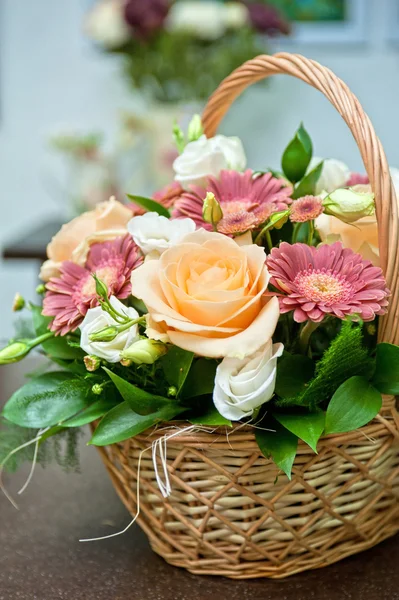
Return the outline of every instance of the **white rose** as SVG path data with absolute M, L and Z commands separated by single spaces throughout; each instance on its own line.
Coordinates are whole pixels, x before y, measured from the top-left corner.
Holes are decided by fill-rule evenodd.
M 207 176 L 211 175 L 217 177 L 222 169 L 230 169 L 240 171 L 244 170 L 246 165 L 246 156 L 240 139 L 236 137 L 228 137 L 220 135 L 208 139 L 204 134 L 197 140 L 187 144 L 182 154 L 174 161 L 173 166 L 175 173 L 175 178 L 186 190 L 191 184 L 204 185 Z
M 249 13 L 248 9 L 244 4 L 237 2 L 229 2 L 224 5 L 224 21 L 227 29 L 238 29 L 242 27 L 249 22 Z
M 224 12 L 224 8 L 222 4 L 212 1 L 203 2 L 202 0 L 179 2 L 173 4 L 167 18 L 166 27 L 172 31 L 179 31 L 184 32 L 205 40 L 214 40 L 223 36 L 225 31 Z
M 90 335 L 110 326 L 119 325 L 110 315 L 100 307 L 89 309 L 80 327 L 81 333 L 80 345 L 87 354 L 97 356 L 111 363 L 116 363 L 120 361 L 120 356 L 121 352 L 130 346 L 134 340 L 139 338 L 138 325 L 133 325 L 128 329 L 120 333 L 110 342 L 95 342 L 90 340 Z M 115 297 L 111 295 L 110 302 L 113 308 L 120 313 L 125 314 L 132 319 L 136 319 L 140 317 L 135 309 L 124 305 Z
M 337 189 L 331 193 L 323 200 L 324 210 L 326 214 L 331 215 L 338 218 L 346 223 L 352 223 L 360 219 L 375 214 L 374 194 L 371 192 L 363 192 L 359 190 L 354 188 Z
M 348 166 L 341 161 L 334 159 L 324 159 L 322 171 L 319 179 L 316 185 L 315 193 L 318 195 L 325 191 L 329 193 L 333 192 L 335 189 L 345 187 L 350 177 L 351 172 Z M 308 169 L 308 172 L 314 169 L 323 159 L 318 157 L 313 157 L 310 162 Z
M 228 419 L 235 421 L 251 416 L 256 409 L 272 398 L 275 386 L 277 367 L 277 358 L 282 355 L 284 347 L 281 343 L 273 344 L 270 339 L 265 346 L 251 356 L 242 359 L 232 358 L 224 358 L 217 368 L 213 398 L 214 404 L 221 415 Z
M 86 19 L 85 26 L 85 30 L 88 36 L 93 40 L 101 44 L 106 48 L 111 49 L 119 47 L 128 42 L 131 37 L 131 32 L 127 24 L 124 19 L 124 3 L 120 0 L 102 0 L 91 10 Z
M 195 232 L 196 226 L 195 222 L 189 218 L 171 220 L 154 212 L 148 212 L 143 215 L 134 217 L 128 222 L 127 228 L 136 243 L 142 251 L 144 255 L 155 254 L 159 256 L 166 250 L 172 246 L 177 244 L 186 234 Z

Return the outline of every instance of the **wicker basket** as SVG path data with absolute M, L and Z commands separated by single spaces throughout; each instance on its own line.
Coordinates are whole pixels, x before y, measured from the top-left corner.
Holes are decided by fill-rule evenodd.
M 283 577 L 309 569 L 324 566 L 370 547 L 399 531 L 399 417 L 393 397 L 385 397 L 381 414 L 368 425 L 352 433 L 326 436 L 319 441 L 317 456 L 306 444 L 300 443 L 291 481 L 277 471 L 275 465 L 260 454 L 252 429 L 240 426 L 228 431 L 224 428 L 197 433 L 183 431 L 184 425 L 175 424 L 182 432 L 168 442 L 167 463 L 172 489 L 171 496 L 165 500 L 158 487 L 151 454 L 142 455 L 140 477 L 140 514 L 138 522 L 149 538 L 152 548 L 170 563 L 198 574 L 222 575 L 233 578 Z M 299 55 L 279 54 L 274 56 L 260 56 L 246 63 L 226 79 L 210 99 L 203 116 L 206 135 L 212 136 L 231 103 L 247 86 L 272 74 L 284 73 L 295 76 L 323 92 L 347 123 L 358 145 L 376 197 L 381 262 L 392 294 L 389 313 L 380 321 L 379 339 L 399 344 L 398 307 L 399 279 L 398 246 L 398 209 L 384 152 L 369 120 L 357 100 L 344 83 L 326 68 Z M 122 443 L 100 450 L 117 491 L 130 512 L 135 516 L 137 508 L 137 471 L 140 452 L 166 433 L 164 428 L 160 432 L 155 429 Z

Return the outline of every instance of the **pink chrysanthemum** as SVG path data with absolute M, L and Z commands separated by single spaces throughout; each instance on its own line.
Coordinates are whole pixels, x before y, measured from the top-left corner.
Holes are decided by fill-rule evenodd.
M 85 267 L 80 266 L 70 261 L 63 262 L 60 270 L 62 275 L 58 278 L 51 278 L 47 285 L 47 291 L 43 304 L 43 315 L 54 317 L 50 329 L 57 334 L 64 335 L 77 329 L 81 323 L 89 308 L 99 305 L 98 304 L 93 273 L 108 286 L 109 296 L 113 295 L 120 299 L 128 297 L 131 291 L 130 277 L 132 270 L 139 266 L 143 260 L 138 248 L 129 234 L 111 241 L 92 244 Z
M 319 216 L 323 213 L 324 207 L 323 209 L 322 199 L 318 197 L 309 195 L 296 199 L 292 204 L 290 210 L 290 220 L 293 222 L 301 223 L 316 219 Z
M 274 177 L 269 173 L 254 178 L 252 170 L 248 170 L 244 173 L 228 170 L 221 170 L 220 179 L 209 177 L 205 187 L 196 186 L 192 185 L 189 191 L 184 192 L 176 202 L 173 214 L 174 218 L 191 217 L 197 225 L 212 231 L 212 225 L 204 222 L 202 215 L 203 202 L 207 192 L 212 192 L 220 204 L 223 212 L 223 218 L 218 224 L 217 228 L 221 233 L 230 234 L 242 233 L 258 226 L 265 222 L 274 212 L 285 210 L 292 201 L 290 197 L 293 189 L 281 180 Z M 250 213 L 251 217 L 243 216 Z
M 342 319 L 349 315 L 359 315 L 362 320 L 371 321 L 378 315 L 385 314 L 389 293 L 382 270 L 348 248 L 344 248 L 340 242 L 322 245 L 316 248 L 300 243 L 292 245 L 284 242 L 277 248 L 273 248 L 267 260 L 267 265 L 271 275 L 271 284 L 287 295 L 280 297 L 280 309 L 282 314 L 294 310 L 294 320 L 299 323 L 308 320 L 316 322 L 322 321 L 325 315 L 330 314 Z
M 349 187 L 360 184 L 364 185 L 370 183 L 368 175 L 354 172 L 352 172 L 346 184 Z

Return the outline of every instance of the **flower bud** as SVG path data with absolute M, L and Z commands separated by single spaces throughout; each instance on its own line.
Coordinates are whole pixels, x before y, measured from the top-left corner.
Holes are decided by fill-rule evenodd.
M 12 309 L 14 312 L 21 311 L 25 306 L 25 301 L 23 297 L 18 293 L 17 293 L 14 298 Z
M 101 362 L 100 358 L 94 355 L 86 355 L 83 360 L 87 371 L 92 372 L 96 371 L 100 366 Z
M 180 155 L 183 151 L 185 147 L 185 141 L 183 132 L 177 122 L 175 122 L 173 128 L 173 137 L 177 148 Z
M 194 141 L 195 141 L 200 138 L 203 133 L 203 128 L 201 119 L 200 115 L 196 114 L 195 114 L 189 124 L 188 129 L 188 134 L 187 132 L 189 142 Z
M 146 339 L 142 339 L 132 344 L 132 345 L 121 353 L 121 358 L 124 360 L 128 359 L 137 364 L 152 364 L 167 352 L 167 348 L 166 345 L 159 341 Z
M 103 390 L 103 386 L 100 384 L 94 384 L 91 389 L 92 393 L 96 395 L 101 395 Z
M 103 329 L 93 333 L 89 335 L 90 341 L 95 342 L 109 342 L 113 341 L 118 334 L 118 330 L 117 326 L 110 326 Z
M 122 359 L 121 361 L 120 359 L 120 364 L 124 367 L 130 367 L 133 361 L 128 359 Z
M 210 223 L 215 227 L 223 217 L 223 212 L 219 203 L 215 197 L 214 193 L 208 192 L 203 202 L 203 218 L 206 223 Z
M 41 295 L 43 295 L 46 291 L 46 286 L 43 284 L 39 284 L 36 288 L 36 294 Z
M 106 284 L 101 280 L 97 277 L 95 273 L 92 274 L 92 275 L 95 281 L 96 294 L 105 301 L 108 302 L 108 288 Z
M 176 386 L 170 386 L 167 393 L 168 397 L 172 397 L 173 398 L 177 396 L 177 390 Z
M 271 227 L 277 229 L 281 229 L 283 226 L 288 220 L 290 212 L 290 210 L 283 210 L 285 211 L 281 211 L 274 213 L 270 216 L 269 223 Z
M 21 360 L 30 352 L 30 347 L 27 343 L 19 341 L 11 343 L 4 348 L 0 350 L 0 365 L 13 363 Z
M 351 188 L 347 189 L 337 189 L 323 199 L 324 212 L 329 215 L 335 216 L 345 223 L 352 223 L 364 217 L 372 215 L 375 211 L 374 194 L 370 192 L 364 192 L 356 191 Z

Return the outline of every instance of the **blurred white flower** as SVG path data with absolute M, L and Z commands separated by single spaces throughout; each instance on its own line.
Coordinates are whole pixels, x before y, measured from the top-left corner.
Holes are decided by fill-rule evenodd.
M 133 325 L 128 329 L 118 334 L 112 341 L 106 342 L 90 341 L 90 335 L 98 332 L 107 327 L 118 325 L 108 312 L 104 311 L 101 307 L 97 307 L 89 309 L 80 327 L 81 335 L 80 345 L 85 352 L 90 355 L 94 355 L 111 363 L 118 363 L 121 359 L 121 352 L 127 348 L 138 338 L 139 340 L 138 325 Z M 132 319 L 136 319 L 140 316 L 135 309 L 124 305 L 116 297 L 110 296 L 110 302 L 114 309 Z
M 124 2 L 120 0 L 100 0 L 93 8 L 87 16 L 84 28 L 87 35 L 93 40 L 101 44 L 106 48 L 111 49 L 121 46 L 131 38 L 131 32 L 124 18 Z
M 187 33 L 199 38 L 207 40 L 213 40 L 222 36 L 225 31 L 225 8 L 222 3 L 213 1 L 193 0 L 191 1 L 177 2 L 173 4 L 167 18 L 166 26 L 172 31 L 179 31 Z
M 179 243 L 186 234 L 194 232 L 196 228 L 195 222 L 189 218 L 171 220 L 154 212 L 148 212 L 143 215 L 134 217 L 129 222 L 127 227 L 135 242 L 140 248 L 145 255 L 159 256 L 170 247 Z
M 238 29 L 242 27 L 249 22 L 249 12 L 246 6 L 239 2 L 229 2 L 224 5 L 224 21 L 227 29 Z
M 175 180 L 179 182 L 183 188 L 187 189 L 189 185 L 195 184 L 200 185 L 205 183 L 206 177 L 210 175 L 218 177 L 222 169 L 230 169 L 240 171 L 244 170 L 246 165 L 246 157 L 241 140 L 237 137 L 228 137 L 220 135 L 208 139 L 204 134 L 197 140 L 187 144 L 182 154 L 174 161 L 173 166 L 175 173 Z
M 251 416 L 256 409 L 271 399 L 274 393 L 277 369 L 277 358 L 282 355 L 284 347 L 281 343 L 273 344 L 270 339 L 266 345 L 254 354 L 243 359 L 233 358 L 224 358 L 217 368 L 213 396 L 214 403 L 219 413 L 226 418 L 235 421 Z
M 351 172 L 348 166 L 341 161 L 334 159 L 324 159 L 322 171 L 319 179 L 316 185 L 315 194 L 318 195 L 324 191 L 330 193 L 334 191 L 335 189 L 345 187 L 350 177 Z M 323 159 L 319 157 L 313 157 L 310 162 L 308 169 L 308 172 L 314 169 Z

